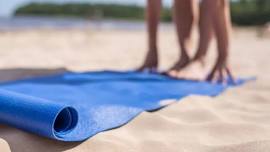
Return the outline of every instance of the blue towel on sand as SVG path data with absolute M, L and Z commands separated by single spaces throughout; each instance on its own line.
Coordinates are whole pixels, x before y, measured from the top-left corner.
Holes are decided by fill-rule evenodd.
M 216 96 L 232 85 L 213 84 L 206 82 L 199 82 L 188 80 L 177 80 L 162 75 L 136 72 L 119 72 L 105 71 L 103 72 L 73 73 L 69 72 L 63 74 L 13 81 L 0 84 L 0 123 L 8 125 L 43 136 L 62 141 L 82 141 L 100 132 L 115 128 L 125 124 L 144 111 L 151 111 L 159 109 L 165 106 L 162 100 L 175 99 L 180 99 L 189 95 L 197 95 Z M 246 80 L 238 79 L 236 85 L 242 85 Z

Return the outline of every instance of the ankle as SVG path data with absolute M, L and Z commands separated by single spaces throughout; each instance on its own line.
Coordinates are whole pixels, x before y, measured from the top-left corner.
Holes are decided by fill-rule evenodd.
M 191 60 L 196 61 L 204 61 L 205 59 L 205 55 L 203 54 L 196 54 L 194 58 Z
M 186 61 L 190 61 L 191 59 L 187 53 L 182 53 L 180 57 L 181 60 Z
M 190 61 L 194 63 L 195 62 L 199 63 L 203 66 L 205 66 L 205 57 L 203 56 L 195 58 L 194 58 Z

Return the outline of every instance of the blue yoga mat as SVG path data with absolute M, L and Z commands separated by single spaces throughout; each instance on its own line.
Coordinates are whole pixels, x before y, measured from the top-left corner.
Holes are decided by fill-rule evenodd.
M 69 72 L 63 74 L 13 81 L 0 84 L 0 123 L 12 126 L 23 130 L 54 139 L 64 141 L 82 141 L 100 132 L 115 128 L 123 125 L 127 123 L 143 111 L 149 111 L 156 110 L 165 106 L 161 101 L 169 99 L 180 99 L 192 94 L 197 95 L 216 96 L 232 85 L 213 84 L 206 82 L 199 82 L 187 80 L 177 80 L 162 75 L 136 72 L 119 72 L 105 71 L 103 72 L 73 73 Z M 239 79 L 236 85 L 242 84 L 247 80 Z

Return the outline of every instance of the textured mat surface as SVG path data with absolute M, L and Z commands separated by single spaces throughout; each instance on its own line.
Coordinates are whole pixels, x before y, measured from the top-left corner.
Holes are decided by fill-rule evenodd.
M 69 72 L 62 74 L 14 81 L 0 84 L 0 123 L 8 125 L 43 136 L 63 141 L 82 141 L 100 132 L 118 127 L 127 123 L 143 111 L 150 111 L 158 109 L 168 104 L 166 100 L 177 100 L 192 94 L 198 95 L 215 96 L 219 94 L 229 87 L 235 86 L 243 84 L 246 80 L 238 80 L 236 85 L 231 85 L 213 84 L 205 82 L 199 82 L 187 80 L 176 80 L 162 75 L 145 73 L 131 72 L 119 72 L 106 71 L 102 72 L 74 73 Z

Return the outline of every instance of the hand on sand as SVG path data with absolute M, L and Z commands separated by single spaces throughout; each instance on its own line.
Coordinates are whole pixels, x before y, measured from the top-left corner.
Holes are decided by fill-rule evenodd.
M 219 83 L 228 84 L 226 83 L 231 83 L 235 84 L 235 80 L 233 76 L 229 67 L 224 63 L 217 63 L 214 67 L 212 71 L 210 73 L 207 78 L 207 81 L 215 82 Z

